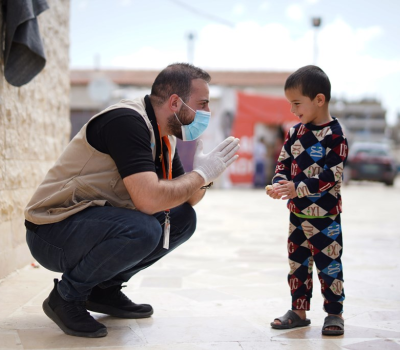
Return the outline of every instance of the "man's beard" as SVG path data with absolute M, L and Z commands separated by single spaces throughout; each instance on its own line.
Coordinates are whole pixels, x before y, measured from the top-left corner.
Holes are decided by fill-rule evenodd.
M 190 124 L 188 121 L 190 117 L 188 112 L 184 106 L 177 114 L 177 118 L 174 114 L 168 117 L 167 126 L 168 126 L 169 134 L 174 136 L 182 140 L 183 139 L 181 126 L 184 125 Z M 182 124 L 179 122 L 180 120 Z M 179 120 L 177 119 L 178 116 Z
M 168 117 L 167 125 L 168 127 L 168 134 L 172 135 L 180 139 L 182 139 L 182 134 L 181 125 L 173 113 L 172 115 Z

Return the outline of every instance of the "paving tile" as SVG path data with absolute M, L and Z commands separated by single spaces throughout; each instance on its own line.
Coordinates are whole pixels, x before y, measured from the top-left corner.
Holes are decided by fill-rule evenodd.
M 17 331 L 8 331 L 0 329 L 0 350 L 6 350 L 23 349 L 22 345 L 19 338 Z
M 400 350 L 400 345 L 393 341 L 394 340 L 387 339 L 383 339 L 385 340 L 378 340 L 364 341 L 350 345 L 344 346 L 345 349 L 354 350 L 376 349 L 393 350 Z
M 351 326 L 345 325 L 345 333 L 346 339 L 355 338 L 362 338 L 366 339 L 381 338 L 400 338 L 400 332 L 396 332 L 379 329 Z M 321 334 L 321 327 L 303 327 L 301 328 L 297 328 L 294 330 L 286 331 L 283 333 L 274 337 L 274 338 L 295 339 L 317 339 L 324 338 L 328 337 Z M 343 338 L 344 335 L 335 337 L 336 338 Z M 331 339 L 333 337 L 327 336 Z
M 379 321 L 400 321 L 400 308 L 399 310 L 389 311 L 372 311 L 368 312 L 369 316 L 373 319 Z
M 184 343 L 180 344 L 174 343 L 159 345 L 147 345 L 141 346 L 129 347 L 129 349 L 135 350 L 243 350 L 239 342 L 220 342 L 216 343 Z M 127 347 L 120 347 L 116 348 L 107 348 L 107 350 L 115 350 L 128 349 Z
M 175 294 L 177 294 L 190 299 L 200 302 L 207 301 L 228 300 L 239 299 L 239 298 L 216 290 L 210 289 L 184 289 L 186 290 L 175 291 Z
M 143 345 L 144 341 L 128 327 L 110 327 L 108 330 L 108 335 L 105 337 L 95 339 L 69 336 L 65 334 L 59 329 L 56 330 L 48 328 L 28 329 L 24 329 L 17 331 L 24 349 L 64 349 L 87 348 L 97 347 L 95 348 L 124 347 L 133 347 L 139 345 Z
M 166 288 L 181 288 L 182 284 L 182 279 L 179 277 L 146 277 L 142 279 L 141 287 Z
M 309 349 L 316 350 L 340 350 L 341 346 L 333 342 L 327 341 L 321 341 L 319 342 L 311 340 L 297 340 L 295 341 L 273 340 L 268 342 L 258 342 L 240 343 L 243 349 L 244 350 L 283 350 L 281 349 L 300 350 Z
M 176 317 L 174 318 L 156 318 L 141 320 L 137 320 L 140 326 L 146 339 L 150 344 L 169 343 L 183 343 L 225 342 L 232 341 L 238 342 L 245 341 L 267 341 L 268 339 L 264 334 L 242 318 L 238 317 L 216 317 L 212 318 L 204 317 Z

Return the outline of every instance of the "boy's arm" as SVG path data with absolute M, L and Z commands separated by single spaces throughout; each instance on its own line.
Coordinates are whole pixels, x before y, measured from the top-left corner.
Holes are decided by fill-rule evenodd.
M 290 135 L 292 130 L 290 130 L 286 137 L 284 144 L 282 147 L 280 154 L 278 158 L 277 163 L 275 170 L 275 175 L 272 180 L 272 186 L 270 185 L 266 186 L 266 194 L 270 196 L 271 198 L 275 199 L 279 199 L 283 196 L 277 191 L 280 186 L 279 182 L 285 180 L 291 180 L 291 156 Z
M 300 198 L 313 194 L 323 192 L 336 185 L 336 184 L 342 177 L 344 167 L 348 154 L 348 144 L 346 138 L 342 135 L 332 135 L 332 141 L 327 149 L 325 160 L 324 170 L 319 174 L 299 182 L 295 183 L 295 187 L 297 195 Z
M 291 181 L 291 150 L 290 139 L 291 129 L 287 135 L 278 158 L 277 163 L 275 170 L 275 175 L 272 180 L 272 184 L 276 184 L 280 182 L 278 181 L 284 180 Z

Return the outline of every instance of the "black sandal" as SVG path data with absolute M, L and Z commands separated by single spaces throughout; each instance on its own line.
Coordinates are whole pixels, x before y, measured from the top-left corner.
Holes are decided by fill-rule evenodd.
M 322 330 L 322 334 L 325 335 L 332 335 L 330 336 L 343 335 L 344 333 L 344 321 L 341 317 L 337 316 L 328 315 L 324 320 L 324 324 Z M 336 327 L 341 328 L 338 330 L 327 330 L 328 327 Z
M 274 321 L 277 320 L 281 322 L 281 324 L 276 324 L 273 322 L 271 322 L 271 327 L 275 329 L 289 329 L 298 327 L 302 327 L 310 325 L 311 321 L 307 318 L 303 320 L 294 311 L 290 310 L 288 310 L 288 312 L 284 315 L 275 319 Z M 290 320 L 291 322 L 288 321 Z

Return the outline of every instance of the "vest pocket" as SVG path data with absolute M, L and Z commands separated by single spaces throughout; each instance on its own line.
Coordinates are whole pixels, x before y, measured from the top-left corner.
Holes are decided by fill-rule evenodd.
M 106 200 L 102 199 L 96 199 L 96 192 L 90 188 L 86 186 L 86 190 L 83 190 L 84 187 L 75 187 L 74 191 L 69 196 L 66 201 L 59 206 L 55 208 L 50 208 L 46 211 L 51 215 L 65 215 L 62 217 L 64 218 L 81 211 L 91 206 L 102 206 L 106 205 Z M 75 182 L 79 184 L 81 182 L 77 181 Z
M 75 213 L 88 207 L 92 205 L 92 201 L 86 200 L 73 205 L 67 207 L 53 208 L 48 209 L 47 212 L 51 215 L 55 215 L 64 213 L 72 211 Z

